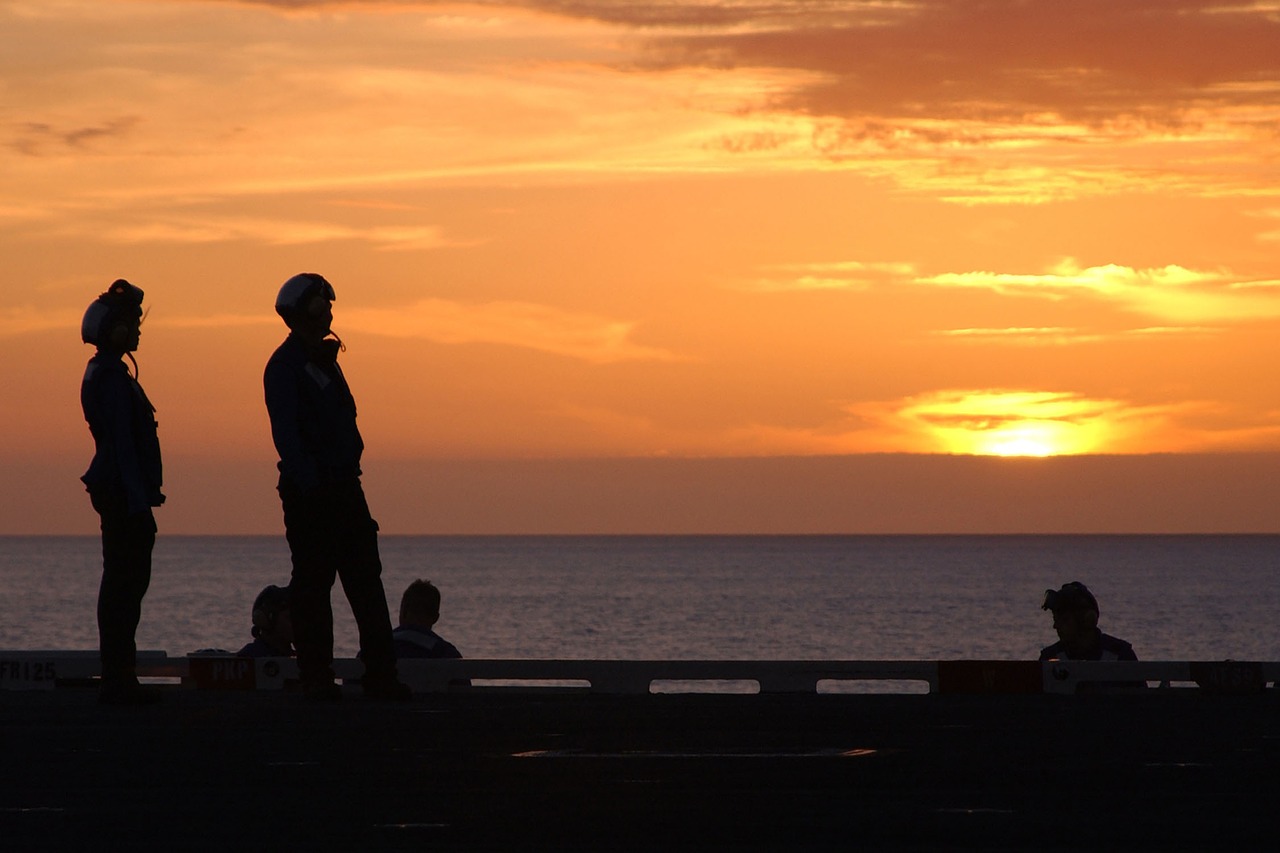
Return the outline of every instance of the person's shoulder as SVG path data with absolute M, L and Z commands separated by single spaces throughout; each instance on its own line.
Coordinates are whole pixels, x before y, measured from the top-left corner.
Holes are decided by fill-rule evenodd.
M 290 336 L 285 339 L 273 352 L 267 361 L 264 370 L 264 381 L 270 382 L 274 378 L 280 381 L 288 381 L 288 377 L 303 369 L 306 359 L 305 350 Z
M 99 352 L 90 358 L 87 362 L 83 380 L 86 383 L 95 383 L 117 381 L 128 378 L 128 374 L 122 361 L 118 358 Z
M 428 649 L 417 643 L 412 642 L 402 637 L 393 637 L 393 645 L 394 653 L 397 658 L 427 658 L 431 656 Z
M 1059 641 L 1041 649 L 1039 658 L 1040 662 L 1063 658 L 1063 643 Z
M 399 626 L 392 631 L 397 657 L 409 657 L 441 659 L 446 658 L 462 658 L 457 648 L 445 640 L 432 630 L 411 626 Z
M 268 359 L 268 367 L 274 364 L 282 364 L 302 362 L 306 360 L 305 349 L 294 335 L 289 335 L 277 346 Z
M 414 628 L 402 625 L 393 629 L 392 635 L 395 653 L 398 658 L 422 658 L 431 657 L 432 643 L 429 636 Z
M 1122 639 L 1103 633 L 1101 636 L 1101 641 L 1103 652 L 1113 654 L 1120 660 L 1137 660 L 1136 654 L 1133 649 L 1130 643 Z

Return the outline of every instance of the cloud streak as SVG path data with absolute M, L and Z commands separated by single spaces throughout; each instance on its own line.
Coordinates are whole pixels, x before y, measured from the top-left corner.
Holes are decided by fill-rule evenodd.
M 0 339 L 55 330 L 67 330 L 69 337 L 78 338 L 82 315 L 71 311 L 61 310 L 43 310 L 30 306 L 17 306 L 0 310 Z
M 389 251 L 427 251 L 452 246 L 473 245 L 447 239 L 440 228 L 432 226 L 355 226 L 329 222 L 290 220 L 236 218 L 196 218 L 168 217 L 161 221 L 108 225 L 96 231 L 96 236 L 107 241 L 126 244 L 198 244 L 243 241 L 279 246 L 298 245 L 339 241 L 360 241 L 372 244 L 375 249 Z
M 866 291 L 877 285 L 910 278 L 916 272 L 913 264 L 898 262 L 876 262 L 842 261 L 774 265 L 764 268 L 760 277 L 741 285 L 742 290 L 765 293 L 781 293 L 811 291 Z
M 442 345 L 489 345 L 531 350 L 602 365 L 634 361 L 671 362 L 685 360 L 671 351 L 636 342 L 636 323 L 524 302 L 500 301 L 473 304 L 435 298 L 389 307 L 349 307 L 340 310 L 334 326 L 344 336 L 351 332 L 397 338 L 414 339 Z M 165 327 L 195 329 L 279 325 L 279 319 L 272 314 L 252 314 L 184 315 L 164 318 Z M 10 329 L 36 328 L 13 311 L 11 319 L 0 316 L 0 336 Z M 40 327 L 50 328 L 52 318 L 43 318 Z
M 358 308 L 343 312 L 340 323 L 343 327 L 391 337 L 414 338 L 450 345 L 485 344 L 525 348 L 600 364 L 628 361 L 675 361 L 678 357 L 669 351 L 640 344 L 634 340 L 635 324 L 528 303 L 516 302 L 493 302 L 481 304 L 469 304 L 429 298 L 410 305 L 384 309 Z
M 25 156 L 38 157 L 50 154 L 81 153 L 114 139 L 130 137 L 141 121 L 139 116 L 125 116 L 107 120 L 98 125 L 59 128 L 46 123 L 30 122 L 18 126 L 13 137 L 7 143 L 9 148 Z
M 609 0 L 514 0 L 471 3 L 291 0 L 228 3 L 200 13 L 242 32 L 190 44 L 208 59 L 177 69 L 172 45 L 132 44 L 91 51 L 73 75 L 82 114 L 105 116 L 85 124 L 40 112 L 41 97 L 24 106 L 7 145 L 24 155 L 50 157 L 110 146 L 147 160 L 154 192 L 248 193 L 414 181 L 497 180 L 512 174 L 564 180 L 581 175 L 842 168 L 960 204 L 1030 203 L 1160 188 L 1197 195 L 1277 195 L 1278 185 L 1257 175 L 1255 144 L 1280 136 L 1280 25 L 1265 7 L 1200 0 L 1083 1 L 1053 5 L 1007 0 L 849 0 L 845 2 L 613 2 Z M 111 101 L 93 103 L 100 90 L 141 110 L 121 116 Z M 15 79 L 38 95 L 46 76 Z M 322 123 L 306 105 L 322 99 L 327 108 Z M 377 57 L 357 48 L 368 40 L 381 44 Z M 276 98 L 242 97 L 254 90 L 279 92 Z M 361 137 L 364 156 L 352 157 L 353 137 Z M 319 51 L 327 57 L 322 67 L 307 62 Z
M 1048 273 L 1036 274 L 1000 273 L 988 271 L 942 274 L 917 278 L 915 283 L 947 289 L 978 289 L 1015 297 L 1036 297 L 1059 300 L 1075 297 L 1107 301 L 1127 310 L 1172 322 L 1199 325 L 1208 322 L 1256 320 L 1280 316 L 1280 300 L 1225 271 L 1208 271 L 1188 269 L 1177 265 L 1142 269 L 1113 264 L 1083 268 L 1068 258 Z
M 1181 327 L 1147 327 L 1110 333 L 1067 327 L 962 328 L 942 330 L 934 333 L 942 337 L 967 343 L 1038 347 L 1049 346 L 1075 346 L 1127 340 L 1136 340 L 1158 336 L 1206 337 L 1223 333 L 1221 328 L 1196 326 Z

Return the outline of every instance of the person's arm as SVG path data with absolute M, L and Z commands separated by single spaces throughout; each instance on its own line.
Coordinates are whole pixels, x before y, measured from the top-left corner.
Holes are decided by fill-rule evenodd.
M 132 380 L 122 373 L 110 372 L 103 379 L 99 397 L 102 425 L 105 429 L 119 477 L 124 489 L 128 513 L 131 517 L 151 513 L 151 491 L 144 473 L 142 461 L 139 455 L 134 417 L 134 390 L 131 385 Z
M 274 359 L 268 363 L 264 375 L 264 390 L 273 441 L 280 458 L 282 472 L 305 493 L 319 485 L 320 479 L 315 461 L 306 450 L 303 443 L 300 423 L 301 409 L 301 398 L 295 374 L 283 361 Z

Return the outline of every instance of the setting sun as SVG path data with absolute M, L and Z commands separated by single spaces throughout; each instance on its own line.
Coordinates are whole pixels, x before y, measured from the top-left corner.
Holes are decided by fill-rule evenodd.
M 985 445 L 987 454 L 1001 456 L 1018 456 L 1041 457 L 1056 455 L 1062 452 L 1047 435 L 1051 431 L 1038 424 L 1026 424 L 996 431 Z
M 898 420 L 920 432 L 921 441 L 931 444 L 931 451 L 967 455 L 1017 456 L 1038 457 L 1081 454 L 1105 449 L 1107 434 L 1117 432 L 1115 404 L 1109 401 L 1089 400 L 1062 393 L 1018 391 L 951 391 L 913 399 L 898 412 Z

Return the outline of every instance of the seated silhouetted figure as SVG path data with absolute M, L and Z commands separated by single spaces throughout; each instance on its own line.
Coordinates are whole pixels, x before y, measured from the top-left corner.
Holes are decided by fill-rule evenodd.
M 291 657 L 295 655 L 293 644 L 293 630 L 287 589 L 270 584 L 260 592 L 253 604 L 251 633 L 254 639 L 236 654 L 243 657 Z
M 441 596 L 439 590 L 430 581 L 416 580 L 408 586 L 401 599 L 399 626 L 392 631 L 396 658 L 415 658 L 456 659 L 462 657 L 457 648 L 437 634 L 432 628 L 439 619 Z
M 1059 641 L 1041 650 L 1039 661 L 1067 660 L 1084 661 L 1134 661 L 1138 659 L 1131 645 L 1126 641 L 1104 633 L 1098 628 L 1099 608 L 1095 597 L 1082 582 L 1065 583 L 1059 590 L 1046 590 L 1041 609 L 1052 611 L 1053 627 L 1059 637 Z M 1145 682 L 1089 682 L 1078 685 L 1078 689 L 1096 690 L 1108 687 L 1145 687 Z

